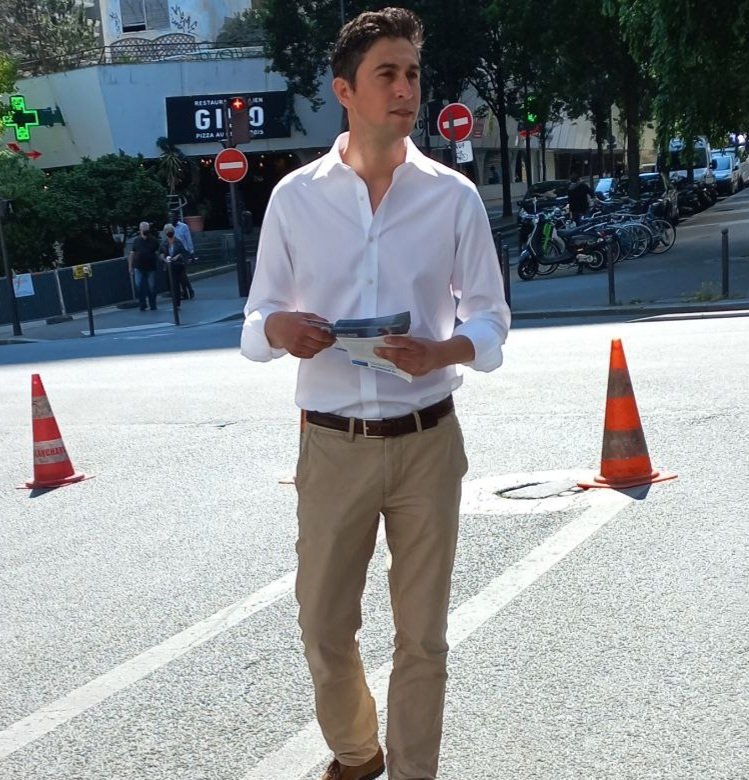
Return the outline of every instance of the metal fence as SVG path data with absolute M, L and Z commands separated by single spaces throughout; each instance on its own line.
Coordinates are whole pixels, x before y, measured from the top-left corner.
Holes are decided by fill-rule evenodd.
M 20 322 L 25 322 L 45 319 L 66 314 L 72 314 L 86 310 L 83 282 L 73 278 L 73 267 L 62 267 L 54 270 L 31 274 L 34 294 L 16 298 Z M 88 281 L 93 308 L 123 303 L 134 299 L 132 278 L 128 271 L 127 259 L 123 257 L 91 263 L 93 274 Z M 0 324 L 9 324 L 12 320 L 5 278 L 0 278 Z M 167 273 L 160 268 L 157 272 L 157 293 L 169 290 Z

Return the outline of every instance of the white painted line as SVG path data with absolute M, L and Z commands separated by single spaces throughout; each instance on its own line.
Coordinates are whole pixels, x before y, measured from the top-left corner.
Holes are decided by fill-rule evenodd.
M 237 161 L 235 162 L 223 162 L 218 165 L 219 170 L 223 170 L 240 169 L 244 168 L 245 164 L 243 161 Z
M 465 117 L 461 117 L 463 118 L 458 118 L 454 119 L 452 123 L 453 127 L 458 127 L 469 124 L 469 118 Z M 443 129 L 449 129 L 450 125 L 449 119 L 448 121 L 443 121 Z
M 612 519 L 633 500 L 630 496 L 616 491 L 602 490 L 588 493 L 590 505 L 580 516 L 549 537 L 525 557 L 490 582 L 487 587 L 452 612 L 449 619 L 448 642 L 453 649 L 493 617 L 513 599 L 534 583 L 557 563 Z M 243 780 L 301 780 L 329 755 L 329 750 L 322 737 L 317 722 L 313 720 L 275 752 L 266 756 L 246 774 Z M 391 665 L 388 661 L 368 676 L 371 691 L 377 701 L 386 702 Z
M 120 333 L 153 329 L 157 328 L 174 327 L 174 323 L 170 322 L 160 322 L 154 323 L 140 325 L 126 326 L 110 328 L 95 329 L 95 334 L 105 334 Z M 87 337 L 90 334 L 90 330 L 84 330 L 80 332 Z
M 297 571 L 292 571 L 253 594 L 227 607 L 120 665 L 8 727 L 0 733 L 0 760 L 10 755 L 155 671 L 210 640 L 282 598 L 292 591 Z

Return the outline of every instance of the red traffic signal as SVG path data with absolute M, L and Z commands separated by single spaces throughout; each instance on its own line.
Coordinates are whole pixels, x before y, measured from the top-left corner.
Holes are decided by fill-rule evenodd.
M 247 102 L 245 98 L 238 96 L 229 99 L 229 106 L 231 110 L 236 111 L 244 111 L 247 107 Z

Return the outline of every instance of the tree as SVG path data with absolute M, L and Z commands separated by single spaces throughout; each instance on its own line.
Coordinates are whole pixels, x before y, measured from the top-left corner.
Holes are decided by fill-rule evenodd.
M 196 163 L 182 152 L 179 147 L 172 143 L 165 137 L 161 137 L 156 140 L 156 145 L 161 151 L 156 170 L 159 177 L 166 185 L 170 196 L 175 194 L 178 189 L 187 190 L 197 184 L 198 172 Z
M 261 46 L 265 44 L 265 34 L 261 12 L 257 9 L 247 9 L 226 20 L 216 39 L 217 45 L 230 47 Z
M 7 151 L 0 151 L 0 196 L 12 201 L 13 205 L 13 214 L 4 219 L 4 231 L 11 267 L 18 273 L 39 270 L 52 266 L 55 256 L 53 248 L 53 235 L 44 217 L 45 181 L 45 174 L 31 165 L 25 156 Z
M 12 93 L 15 89 L 15 83 L 17 76 L 17 68 L 15 62 L 6 55 L 0 52 L 0 95 Z M 4 127 L 2 119 L 8 108 L 8 106 L 0 102 L 0 133 Z
M 660 148 L 664 148 L 671 136 L 682 136 L 689 147 L 696 135 L 705 135 L 724 144 L 727 134 L 749 125 L 749 72 L 743 59 L 743 53 L 749 41 L 749 0 L 732 3 L 730 16 L 726 17 L 722 5 L 695 0 L 652 0 L 645 4 L 637 0 L 604 0 L 606 11 L 618 20 L 631 53 L 640 66 L 651 74 L 654 86 L 653 114 L 657 122 Z
M 96 24 L 86 17 L 84 5 L 77 0 L 0 0 L 0 15 L 4 21 L 0 29 L 0 51 L 5 51 L 18 62 L 18 70 L 21 75 L 38 75 L 65 69 L 70 56 L 93 49 L 98 45 Z
M 88 253 L 88 259 L 105 259 L 113 256 L 116 249 L 111 236 L 119 227 L 124 228 L 126 235 L 136 233 L 140 220 L 163 224 L 167 218 L 167 192 L 153 168 L 147 168 L 143 157 L 130 157 L 122 153 L 103 156 L 95 160 L 85 159 L 75 167 L 54 173 L 49 177 L 44 208 L 44 217 L 55 238 L 63 243 L 65 262 L 82 262 L 81 252 Z

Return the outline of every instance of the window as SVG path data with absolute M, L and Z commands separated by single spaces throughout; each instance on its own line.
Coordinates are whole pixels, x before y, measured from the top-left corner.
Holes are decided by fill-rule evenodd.
M 169 19 L 168 0 L 120 0 L 120 7 L 122 19 L 123 32 L 138 32 L 148 30 L 157 30 L 170 29 Z

